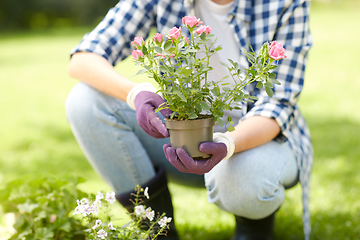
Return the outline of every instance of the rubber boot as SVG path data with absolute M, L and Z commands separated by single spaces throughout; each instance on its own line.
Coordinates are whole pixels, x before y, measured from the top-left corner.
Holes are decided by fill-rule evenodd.
M 149 181 L 141 186 L 144 190 L 148 186 L 149 199 L 143 198 L 143 204 L 147 207 L 151 207 L 151 209 L 155 211 L 156 215 L 159 214 L 165 213 L 166 216 L 172 218 L 172 220 L 169 224 L 169 230 L 168 228 L 166 236 L 162 235 L 158 236 L 157 239 L 178 240 L 180 239 L 177 233 L 175 226 L 174 220 L 173 207 L 169 190 L 167 184 L 167 179 L 164 167 L 159 167 L 154 178 Z M 134 211 L 134 204 L 130 199 L 134 200 L 134 196 L 132 194 L 136 192 L 132 191 L 127 193 L 116 195 L 117 200 L 121 203 L 123 207 L 127 209 L 130 213 Z
M 232 239 L 233 240 L 273 240 L 273 234 L 275 218 L 275 213 L 274 213 L 269 216 L 265 218 L 257 220 L 253 220 L 238 216 L 235 216 L 236 222 L 236 228 L 235 233 Z

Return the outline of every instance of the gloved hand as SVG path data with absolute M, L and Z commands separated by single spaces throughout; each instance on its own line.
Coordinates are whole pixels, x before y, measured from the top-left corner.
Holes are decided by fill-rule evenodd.
M 213 155 L 209 159 L 205 160 L 198 161 L 191 158 L 185 150 L 181 148 L 176 149 L 172 148 L 170 143 L 163 146 L 163 149 L 166 157 L 171 164 L 181 172 L 197 174 L 202 175 L 208 172 L 216 165 L 222 160 L 226 157 L 228 152 L 226 144 L 222 143 L 212 142 L 205 142 L 200 144 L 199 149 L 201 152 Z
M 156 108 L 157 108 L 166 101 L 163 98 L 157 94 L 153 92 L 147 91 L 141 91 L 136 94 L 135 101 L 134 100 L 135 105 L 137 121 L 140 126 L 146 133 L 155 138 L 165 138 L 169 137 L 169 132 L 165 125 L 159 117 L 155 112 Z M 173 112 L 169 109 L 164 109 L 159 112 L 165 117 L 169 117 Z

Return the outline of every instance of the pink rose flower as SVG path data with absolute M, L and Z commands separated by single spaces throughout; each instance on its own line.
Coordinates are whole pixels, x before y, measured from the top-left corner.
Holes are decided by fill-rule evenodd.
M 200 35 L 201 34 L 204 32 L 206 32 L 206 35 L 208 35 L 213 28 L 209 27 L 211 26 L 201 25 L 195 32 Z
M 282 44 L 278 42 L 274 41 L 272 41 L 269 45 L 270 49 L 269 51 L 269 55 L 272 59 L 276 60 L 280 60 L 288 57 L 286 56 L 285 55 L 285 50 Z
M 164 39 L 164 36 L 160 33 L 155 33 L 154 39 L 153 37 L 155 43 L 158 44 L 158 43 L 162 43 Z
M 183 40 L 186 44 L 187 45 L 189 45 L 189 41 L 187 37 L 185 36 L 184 35 Z
M 189 28 L 193 28 L 199 25 L 200 24 L 204 23 L 198 19 L 194 16 L 186 16 L 182 18 L 182 23 Z
M 141 37 L 135 37 L 133 42 L 130 43 L 136 48 L 138 48 L 142 46 L 144 42 L 143 38 Z
M 140 50 L 133 50 L 132 52 L 132 56 L 133 56 L 135 60 L 139 60 L 139 58 L 143 57 L 143 52 Z
M 177 40 L 179 38 L 181 31 L 181 27 L 177 28 L 178 27 L 172 27 L 174 28 L 170 29 L 168 36 L 174 40 Z

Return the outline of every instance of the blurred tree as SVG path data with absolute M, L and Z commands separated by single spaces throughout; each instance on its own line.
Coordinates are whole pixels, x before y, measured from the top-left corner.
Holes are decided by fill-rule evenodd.
M 40 29 L 48 27 L 69 26 L 77 26 L 92 25 L 99 21 L 99 18 L 102 18 L 110 8 L 116 4 L 119 0 L 61 0 L 63 1 L 55 0 L 5 0 L 0 2 L 0 29 L 14 29 L 23 28 Z

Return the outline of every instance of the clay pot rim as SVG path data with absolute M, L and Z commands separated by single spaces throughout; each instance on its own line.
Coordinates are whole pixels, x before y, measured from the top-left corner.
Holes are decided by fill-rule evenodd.
M 183 120 L 173 119 L 165 118 L 166 126 L 169 129 L 194 129 L 198 128 L 211 127 L 215 125 L 214 118 L 213 116 L 206 118 L 199 118 L 195 119 Z

